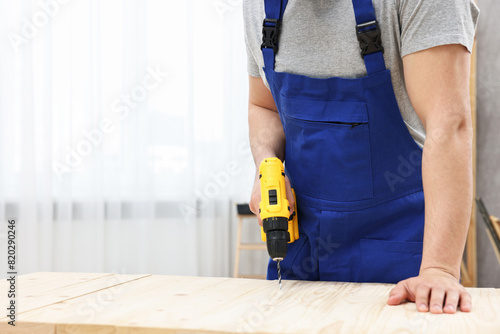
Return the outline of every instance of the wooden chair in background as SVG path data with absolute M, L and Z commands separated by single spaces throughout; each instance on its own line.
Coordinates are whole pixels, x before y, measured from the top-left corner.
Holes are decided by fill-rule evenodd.
M 477 198 L 476 201 L 477 207 L 481 215 L 486 226 L 486 231 L 496 255 L 498 261 L 500 264 L 500 223 L 498 218 L 489 214 L 481 198 Z
M 233 277 L 238 278 L 251 278 L 266 279 L 265 275 L 242 275 L 240 272 L 240 258 L 242 250 L 251 251 L 267 251 L 266 244 L 262 242 L 252 243 L 242 243 L 241 238 L 244 220 L 250 220 L 254 224 L 256 223 L 257 217 L 251 212 L 248 204 L 237 204 L 237 209 L 238 225 L 236 245 L 235 261 L 234 266 Z

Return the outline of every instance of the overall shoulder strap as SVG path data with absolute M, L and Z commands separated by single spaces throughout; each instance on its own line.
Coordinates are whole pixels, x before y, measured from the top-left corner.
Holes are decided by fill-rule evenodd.
M 380 29 L 376 18 L 372 0 L 352 0 L 356 21 L 356 33 L 361 49 L 361 55 L 364 59 L 368 74 L 384 71 L 386 69 L 384 60 Z M 262 37 L 262 43 L 261 48 L 263 55 L 265 67 L 274 70 L 275 64 L 275 56 L 279 48 L 279 38 L 283 16 L 288 0 L 264 0 L 266 17 L 263 22 Z
M 281 23 L 288 0 L 265 0 L 265 9 L 266 17 L 263 22 L 262 39 L 262 43 L 261 48 L 263 55 L 265 67 L 274 70 L 275 62 L 275 56 L 278 51 L 279 39 Z
M 380 29 L 376 17 L 373 5 L 372 0 L 352 0 L 356 22 L 356 33 L 361 49 L 361 55 L 364 59 L 365 64 L 368 74 L 384 71 L 386 68 L 383 56 L 384 49 L 383 49 Z

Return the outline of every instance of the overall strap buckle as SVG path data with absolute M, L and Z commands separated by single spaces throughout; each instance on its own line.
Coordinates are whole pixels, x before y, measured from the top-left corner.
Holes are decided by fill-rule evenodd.
M 270 19 L 266 18 L 263 22 L 262 39 L 261 49 L 268 48 L 272 48 L 275 54 L 278 50 L 278 40 L 280 32 L 280 28 L 281 22 L 277 19 Z
M 367 23 L 358 24 L 356 27 L 357 38 L 359 42 L 361 49 L 361 54 L 363 58 L 367 55 L 378 52 L 384 52 L 384 47 L 383 49 L 380 29 L 377 20 L 366 22 Z

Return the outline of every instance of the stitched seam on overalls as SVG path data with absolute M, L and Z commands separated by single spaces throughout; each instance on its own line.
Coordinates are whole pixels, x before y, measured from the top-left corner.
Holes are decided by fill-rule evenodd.
M 351 208 L 345 210 L 341 207 L 334 208 L 330 208 L 328 205 L 324 205 L 320 204 L 319 206 L 313 205 L 305 205 L 326 211 L 352 212 L 367 209 L 373 208 L 409 195 L 423 191 L 423 188 L 414 190 L 402 193 L 401 195 L 396 197 L 385 200 L 378 201 L 371 203 L 373 205 L 363 206 L 359 206 Z M 296 188 L 296 191 L 307 197 L 312 199 L 319 200 L 327 202 L 328 200 L 313 197 L 302 192 L 300 192 L 300 189 Z M 340 202 L 343 203 L 352 203 L 350 202 Z

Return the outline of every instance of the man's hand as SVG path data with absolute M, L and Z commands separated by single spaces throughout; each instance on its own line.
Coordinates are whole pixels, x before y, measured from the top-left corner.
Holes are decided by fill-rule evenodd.
M 445 313 L 454 314 L 459 306 L 462 312 L 467 312 L 471 311 L 471 296 L 454 276 L 440 269 L 431 268 L 420 272 L 419 276 L 407 279 L 400 282 L 391 290 L 388 301 L 388 305 L 397 305 L 406 300 L 415 302 L 418 311 L 423 312 L 429 311 L 436 314 Z
M 262 222 L 259 211 L 259 206 L 261 199 L 261 192 L 259 174 L 257 170 L 257 174 L 255 179 L 250 202 L 249 206 L 252 212 L 257 215 L 258 219 L 259 225 L 262 226 Z M 286 195 L 289 202 L 290 210 L 290 216 L 294 210 L 295 200 L 291 189 L 291 185 L 288 176 L 285 176 Z

